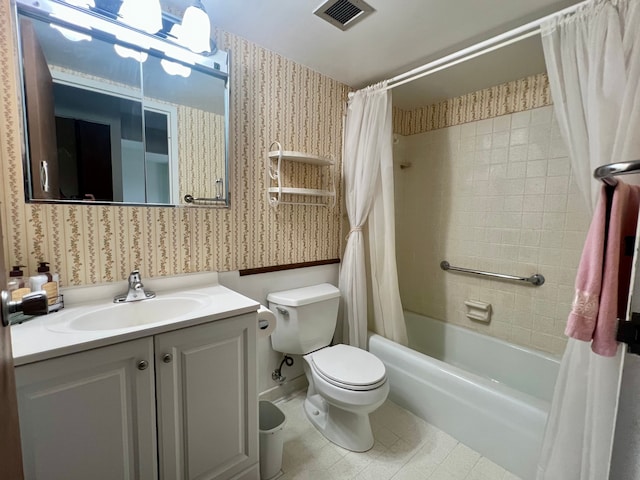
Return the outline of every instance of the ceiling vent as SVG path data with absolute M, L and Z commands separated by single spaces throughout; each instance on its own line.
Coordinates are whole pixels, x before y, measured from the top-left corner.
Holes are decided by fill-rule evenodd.
M 313 13 L 322 18 L 343 31 L 351 27 L 375 11 L 370 5 L 361 0 L 329 0 L 317 8 Z

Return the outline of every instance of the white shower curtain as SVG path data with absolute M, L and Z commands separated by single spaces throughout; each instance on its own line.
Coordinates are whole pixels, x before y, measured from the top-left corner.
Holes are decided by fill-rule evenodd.
M 380 172 L 375 190 L 376 194 L 368 219 L 368 236 L 371 295 L 370 302 L 373 307 L 373 313 L 369 327 L 374 332 L 403 345 L 407 345 L 407 336 L 403 310 L 400 297 L 397 270 L 395 240 L 395 215 L 394 196 L 393 147 L 391 99 L 389 99 L 388 110 L 385 115 L 386 120 L 384 140 L 381 144 L 380 159 Z
M 346 121 L 343 166 L 343 176 L 346 206 L 350 228 L 340 273 L 339 284 L 344 304 L 344 318 L 348 331 L 349 344 L 366 349 L 367 345 L 367 288 L 365 246 L 363 230 L 369 217 L 371 277 L 375 321 L 373 329 L 393 340 L 407 343 L 397 280 L 395 253 L 395 232 L 393 204 L 391 96 L 385 82 L 350 94 Z
M 556 117 L 570 152 L 573 174 L 591 212 L 594 208 L 600 183 L 592 178 L 593 169 L 603 164 L 640 159 L 640 14 L 640 2 L 636 0 L 595 0 L 573 14 L 552 20 L 543 26 L 542 39 Z M 588 343 L 570 339 L 562 361 L 538 467 L 537 480 L 607 480 L 609 474 L 621 375 L 624 355 L 621 345 L 615 357 L 603 357 L 592 353 Z
M 595 0 L 574 14 L 561 18 L 553 19 L 543 26 L 542 40 L 555 112 L 561 131 L 569 149 L 574 177 L 587 202 L 590 212 L 594 209 L 600 184 L 593 180 L 592 174 L 595 168 L 603 164 L 638 159 L 639 138 L 636 127 L 640 122 L 640 89 L 638 82 L 640 75 L 640 26 L 638 22 L 639 8 L 637 0 Z

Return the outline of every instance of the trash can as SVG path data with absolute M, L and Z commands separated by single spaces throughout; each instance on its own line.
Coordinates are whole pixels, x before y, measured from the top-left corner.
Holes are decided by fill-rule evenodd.
M 261 480 L 268 480 L 273 478 L 281 471 L 283 450 L 283 430 L 286 420 L 285 414 L 275 405 L 268 401 L 259 401 L 259 446 L 260 468 L 260 476 Z

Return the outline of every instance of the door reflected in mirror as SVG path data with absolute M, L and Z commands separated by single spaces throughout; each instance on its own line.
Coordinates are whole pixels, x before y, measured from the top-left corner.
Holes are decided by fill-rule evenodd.
M 61 29 L 39 13 L 18 8 L 23 74 L 27 159 L 25 171 L 28 201 L 79 202 L 172 205 L 183 204 L 186 195 L 211 199 L 213 204 L 227 204 L 227 124 L 228 95 L 227 52 L 216 51 L 214 59 L 224 61 L 224 68 L 219 71 L 220 63 L 207 59 L 215 67 L 211 69 L 170 58 L 156 56 L 156 49 L 147 52 L 113 44 L 117 38 Z

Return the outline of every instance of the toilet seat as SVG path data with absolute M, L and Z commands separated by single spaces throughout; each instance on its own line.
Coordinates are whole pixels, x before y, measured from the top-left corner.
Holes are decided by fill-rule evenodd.
M 373 390 L 386 383 L 386 372 L 384 364 L 372 354 L 364 350 L 347 345 L 340 344 L 330 347 L 326 347 L 309 355 L 311 360 L 309 363 L 316 374 L 327 382 L 337 387 L 349 390 L 362 391 Z

